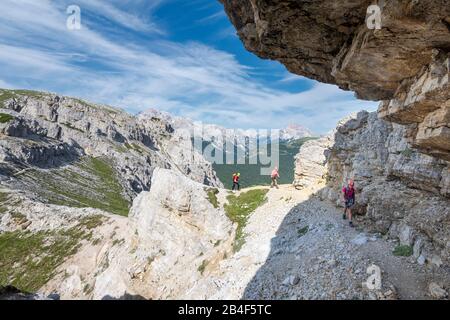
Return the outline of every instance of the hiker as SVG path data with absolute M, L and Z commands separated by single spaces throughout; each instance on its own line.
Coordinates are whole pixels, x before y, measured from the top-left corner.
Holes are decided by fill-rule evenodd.
M 279 176 L 278 167 L 275 167 L 271 174 L 271 180 L 272 180 L 271 184 L 271 188 L 274 187 L 279 188 L 277 183 L 277 179 L 281 176 Z
M 352 216 L 352 207 L 354 206 L 355 202 L 355 196 L 354 181 L 350 179 L 347 186 L 343 187 L 343 189 L 342 189 L 345 205 L 345 207 L 343 217 L 344 221 L 348 216 L 350 226 L 353 227 Z
M 234 192 L 237 188 L 238 192 L 240 189 L 239 179 L 240 177 L 240 173 L 234 173 L 233 176 L 233 184 L 232 189 Z

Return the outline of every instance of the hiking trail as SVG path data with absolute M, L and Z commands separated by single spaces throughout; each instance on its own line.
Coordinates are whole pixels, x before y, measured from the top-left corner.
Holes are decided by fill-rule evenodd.
M 213 280 L 221 287 L 215 296 L 208 298 L 233 299 L 371 299 L 427 299 L 429 282 L 444 281 L 446 275 L 426 272 L 425 267 L 418 265 L 412 257 L 393 256 L 393 251 L 397 243 L 378 234 L 367 234 L 359 225 L 358 220 L 355 221 L 356 228 L 349 227 L 348 220 L 343 220 L 342 211 L 330 204 L 317 198 L 310 189 L 297 190 L 290 185 L 280 185 L 279 189 L 273 188 L 267 194 L 267 201 L 252 213 L 245 228 L 246 241 L 241 250 L 228 259 L 222 261 Z M 361 285 L 368 279 L 367 268 L 373 264 L 381 268 L 382 289 L 371 291 Z M 261 187 L 241 189 L 240 193 Z

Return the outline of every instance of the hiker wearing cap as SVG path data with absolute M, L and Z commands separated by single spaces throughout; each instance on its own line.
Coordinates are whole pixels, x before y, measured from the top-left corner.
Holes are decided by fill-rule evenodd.
M 240 186 L 239 181 L 240 177 L 240 173 L 234 173 L 233 176 L 233 183 L 232 190 L 234 191 L 237 190 L 235 189 L 240 190 Z

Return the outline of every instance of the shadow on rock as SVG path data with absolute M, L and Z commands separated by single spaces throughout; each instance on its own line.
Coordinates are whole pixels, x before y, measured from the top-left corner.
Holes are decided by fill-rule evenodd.
M 140 295 L 134 295 L 127 293 L 126 293 L 120 297 L 113 297 L 109 295 L 104 296 L 101 300 L 149 300 L 144 297 Z

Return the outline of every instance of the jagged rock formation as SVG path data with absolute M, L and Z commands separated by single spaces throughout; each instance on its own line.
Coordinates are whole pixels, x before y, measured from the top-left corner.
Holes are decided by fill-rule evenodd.
M 119 216 L 108 216 L 109 220 L 96 228 L 94 239 L 85 243 L 79 252 L 65 262 L 58 270 L 64 271 L 49 281 L 39 292 L 45 296 L 57 291 L 62 299 L 86 298 L 101 299 L 116 299 L 137 297 L 150 299 L 181 298 L 188 296 L 205 273 L 212 269 L 231 252 L 235 227 L 225 214 L 222 208 L 215 208 L 208 199 L 207 193 L 210 188 L 191 180 L 175 170 L 156 168 L 153 174 L 150 192 L 143 192 L 134 200 L 128 221 Z
M 327 169 L 325 151 L 331 144 L 332 136 L 326 136 L 318 139 L 305 142 L 301 147 L 299 152 L 295 157 L 294 180 L 293 185 L 298 189 L 308 188 L 319 189 L 324 185 L 327 174 Z
M 123 242 L 129 243 L 135 229 L 127 229 L 127 217 L 133 198 L 152 187 L 152 177 L 157 168 L 166 168 L 203 187 L 221 186 L 210 164 L 198 153 L 194 151 L 189 138 L 175 134 L 170 124 L 160 119 L 141 119 L 114 108 L 89 103 L 76 99 L 46 93 L 20 90 L 0 90 L 0 239 L 2 258 L 0 262 L 0 285 L 12 285 L 30 292 L 35 292 L 52 279 L 58 278 L 58 293 L 67 298 L 88 297 L 104 298 L 104 292 L 127 294 L 128 283 L 119 279 L 113 284 L 114 290 L 109 288 L 108 274 L 97 280 L 100 287 L 94 290 L 95 277 L 91 275 L 92 283 L 82 282 L 77 275 L 90 272 L 91 268 L 103 270 L 109 262 L 108 255 L 114 256 Z M 176 195 L 188 188 L 174 192 L 184 184 L 169 177 L 161 177 L 154 190 L 161 186 Z M 75 254 L 81 254 L 80 263 L 73 267 L 58 269 L 65 261 L 73 259 Z M 95 254 L 97 250 L 106 250 L 99 260 Z M 210 219 L 213 225 L 225 227 L 216 219 Z M 129 265 L 118 261 L 120 267 Z M 162 213 L 166 209 L 154 208 Z M 46 298 L 50 293 L 38 297 Z
M 259 56 L 280 61 L 292 72 L 327 83 L 336 84 L 343 89 L 355 91 L 359 98 L 382 101 L 378 114 L 359 113 L 357 117 L 340 124 L 330 138 L 330 147 L 311 142 L 303 148 L 316 148 L 319 154 L 306 156 L 308 150 L 301 148 L 298 163 L 315 168 L 316 158 L 321 162 L 324 150 L 327 158 L 327 188 L 321 193 L 324 197 L 337 201 L 340 190 L 348 177 L 355 178 L 360 195 L 358 211 L 367 217 L 373 228 L 400 238 L 401 244 L 414 245 L 414 254 L 420 263 L 428 261 L 435 265 L 449 265 L 449 179 L 450 171 L 449 158 L 450 96 L 449 83 L 450 61 L 450 7 L 448 1 L 379 1 L 381 16 L 381 29 L 369 29 L 365 22 L 367 9 L 372 1 L 343 1 L 339 2 L 323 0 L 313 1 L 221 0 L 244 45 Z M 296 172 L 310 186 L 303 168 Z M 325 168 L 313 170 L 321 173 Z
M 423 68 L 431 63 L 434 49 L 447 51 L 450 45 L 449 26 L 450 7 L 447 0 L 403 1 L 378 1 L 381 11 L 381 30 L 369 29 L 365 22 L 368 6 L 377 2 L 365 0 L 336 2 L 332 0 L 304 1 L 291 0 L 285 1 L 253 0 L 220 0 L 237 31 L 246 48 L 261 57 L 280 61 L 292 72 L 323 82 L 337 84 L 343 89 L 355 91 L 360 98 L 375 100 L 391 99 L 402 81 L 416 76 Z
M 196 122 L 186 118 L 173 116 L 168 113 L 154 109 L 150 109 L 138 115 L 140 118 L 147 119 L 161 119 L 168 122 L 175 130 L 175 132 L 180 131 L 180 134 L 185 133 L 199 137 L 208 142 L 214 138 L 216 141 L 222 138 L 232 140 L 236 139 L 240 143 L 244 142 L 246 138 L 253 139 L 259 138 L 256 128 L 252 129 L 244 129 L 234 128 L 228 129 L 218 125 Z M 290 124 L 285 128 L 279 129 L 279 138 L 284 141 L 300 139 L 306 137 L 312 137 L 313 133 L 309 129 L 297 124 Z
M 170 124 L 159 119 L 154 121 L 149 120 L 143 121 L 118 109 L 92 104 L 76 99 L 38 92 L 0 90 L 1 113 L 10 117 L 8 121 L 0 122 L 0 154 L 2 178 L 10 185 L 21 183 L 18 173 L 22 170 L 35 168 L 50 169 L 72 164 L 85 157 L 106 159 L 116 172 L 128 198 L 132 199 L 137 193 L 149 189 L 152 171 L 156 167 L 175 168 L 197 181 L 215 186 L 220 185 L 209 164 L 197 152 L 191 152 L 190 140 L 173 135 L 173 129 Z
M 408 145 L 404 133 L 405 128 L 401 125 L 393 124 L 377 118 L 377 114 L 363 111 L 340 122 L 334 132 L 321 140 L 329 142 L 325 144 L 314 140 L 309 142 L 311 146 L 302 146 L 298 158 L 300 163 L 308 163 L 310 158 L 321 157 L 326 159 L 322 164 L 316 165 L 315 172 L 324 172 L 327 181 L 324 185 L 322 176 L 308 175 L 304 172 L 309 167 L 299 166 L 296 173 L 301 179 L 301 187 L 323 188 L 318 192 L 322 198 L 330 200 L 338 206 L 342 206 L 340 190 L 348 179 L 354 179 L 357 187 L 357 204 L 355 212 L 367 218 L 362 222 L 370 229 L 400 240 L 400 244 L 414 247 L 413 255 L 421 265 L 426 262 L 436 266 L 449 265 L 448 242 L 450 238 L 450 209 L 446 184 L 449 167 L 447 162 L 419 152 Z M 307 151 L 316 153 L 315 157 Z

